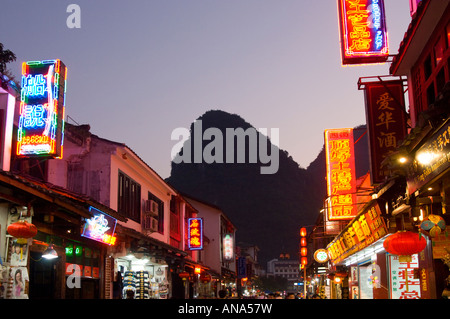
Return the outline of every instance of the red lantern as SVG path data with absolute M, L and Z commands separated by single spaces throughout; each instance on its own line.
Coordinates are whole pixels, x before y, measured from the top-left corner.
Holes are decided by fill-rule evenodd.
M 181 272 L 178 274 L 181 279 L 183 280 L 187 280 L 189 278 L 190 274 L 188 272 L 184 271 L 182 272 Z
M 302 265 L 306 266 L 307 264 L 307 257 L 301 257 L 301 265 Z
M 307 248 L 306 247 L 302 247 L 300 250 L 301 257 L 302 256 L 307 256 Z
M 301 246 L 307 246 L 307 241 L 305 237 L 302 237 L 300 242 Z
M 37 229 L 35 225 L 27 222 L 24 220 L 20 220 L 16 222 L 11 224 L 7 227 L 7 229 L 8 233 L 19 240 L 16 241 L 20 244 L 25 244 L 27 241 L 27 239 L 36 236 L 37 232 Z
M 416 254 L 420 252 L 426 247 L 427 243 L 426 239 L 419 234 L 409 231 L 398 231 L 397 233 L 393 234 L 386 238 L 383 244 L 386 251 L 392 254 L 400 256 L 399 257 L 400 262 L 410 262 L 412 259 L 411 255 Z
M 305 227 L 302 227 L 300 230 L 300 235 L 301 237 L 305 237 L 307 235 L 307 231 Z
M 207 283 L 211 281 L 211 275 L 207 273 L 206 274 L 205 272 L 201 274 L 200 277 L 200 281 L 204 283 Z

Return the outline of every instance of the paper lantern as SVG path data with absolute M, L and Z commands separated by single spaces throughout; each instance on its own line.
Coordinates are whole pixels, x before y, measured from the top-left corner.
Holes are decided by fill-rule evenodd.
M 8 233 L 14 237 L 17 238 L 17 242 L 20 244 L 25 244 L 27 241 L 27 239 L 36 236 L 37 232 L 37 229 L 35 225 L 27 222 L 24 220 L 20 220 L 16 222 L 11 224 L 7 227 L 7 229 Z
M 210 282 L 212 278 L 210 274 L 204 272 L 204 274 L 203 272 L 200 276 L 200 281 L 204 283 L 206 283 Z
M 184 271 L 182 272 L 181 272 L 178 274 L 181 279 L 183 280 L 187 280 L 189 278 L 190 274 L 188 272 Z
M 307 231 L 305 227 L 302 227 L 300 230 L 300 235 L 301 237 L 305 237 L 307 235 Z
M 301 265 L 302 265 L 306 266 L 308 262 L 307 261 L 307 257 L 301 257 Z
M 431 214 L 425 219 L 424 219 L 420 226 L 421 231 L 425 234 L 433 238 L 440 234 L 446 228 L 446 224 L 444 220 L 441 216 L 432 214 Z
M 301 256 L 305 257 L 306 255 L 307 257 L 307 248 L 306 247 L 302 247 L 300 250 Z
M 427 243 L 426 239 L 419 234 L 409 231 L 398 231 L 397 233 L 393 234 L 386 238 L 383 244 L 386 251 L 394 255 L 398 255 L 400 262 L 410 262 L 412 259 L 411 255 L 416 254 L 420 252 L 426 247 Z

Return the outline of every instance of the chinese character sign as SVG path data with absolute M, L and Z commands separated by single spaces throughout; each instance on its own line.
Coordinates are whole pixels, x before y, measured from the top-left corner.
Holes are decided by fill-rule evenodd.
M 327 192 L 330 199 L 328 210 L 328 220 L 347 219 L 351 219 L 357 214 L 356 203 L 356 184 L 355 167 L 354 150 L 353 129 L 349 128 L 343 129 L 331 129 L 325 130 L 325 145 L 326 157 L 327 179 Z
M 381 213 L 378 203 L 374 202 L 364 211 L 357 215 L 339 235 L 326 247 L 331 260 L 335 265 L 349 256 L 373 244 L 388 234 L 387 229 L 383 219 Z
M 115 230 L 117 220 L 116 219 L 105 214 L 99 210 L 91 206 L 89 210 L 95 214 L 92 218 L 86 220 L 83 230 L 82 236 L 94 240 L 110 245 L 114 245 L 116 243 Z
M 203 249 L 203 219 L 201 218 L 189 218 L 188 221 L 188 245 L 190 250 L 199 250 Z
M 406 115 L 402 81 L 382 81 L 378 82 L 365 83 L 365 93 L 366 113 L 369 143 L 371 179 L 372 184 L 383 182 L 385 175 L 381 168 L 381 163 L 389 153 L 396 151 L 400 141 L 406 136 L 407 130 L 406 124 L 407 120 Z
M 418 254 L 413 254 L 411 262 L 399 262 L 399 256 L 393 255 L 389 255 L 389 264 L 390 272 L 389 270 L 390 292 L 390 299 L 421 299 L 421 284 L 419 278 L 415 278 L 414 273 L 414 269 L 419 268 Z
M 45 60 L 43 61 L 31 61 L 22 63 L 21 100 L 19 114 L 19 119 L 17 137 L 17 147 L 16 154 L 19 156 L 50 156 L 56 158 L 62 158 L 62 149 L 64 129 L 64 115 L 67 69 L 64 64 L 59 60 Z
M 385 62 L 388 56 L 388 44 L 385 17 L 384 3 L 383 0 L 338 0 L 338 6 L 341 41 L 342 59 L 343 64 L 351 64 L 376 63 Z
M 227 261 L 235 260 L 234 259 L 234 239 L 232 234 L 225 234 L 223 238 L 223 259 Z

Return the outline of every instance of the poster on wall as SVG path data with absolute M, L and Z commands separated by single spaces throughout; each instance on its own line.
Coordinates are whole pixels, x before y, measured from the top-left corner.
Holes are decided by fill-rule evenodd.
M 399 256 L 395 255 L 388 255 L 389 269 L 390 269 L 389 274 L 390 299 L 421 299 L 421 286 L 420 279 L 415 277 L 414 270 L 419 268 L 419 259 L 418 254 L 413 254 L 411 262 L 399 262 Z

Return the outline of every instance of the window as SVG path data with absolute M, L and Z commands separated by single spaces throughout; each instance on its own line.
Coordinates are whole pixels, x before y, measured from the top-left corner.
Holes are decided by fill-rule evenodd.
M 162 234 L 164 233 L 164 203 L 157 197 L 150 192 L 148 192 L 148 200 L 152 200 L 156 202 L 158 205 L 158 218 L 157 216 L 158 222 L 158 232 Z
M 430 76 L 432 72 L 432 62 L 430 54 L 426 59 L 424 63 L 424 68 L 425 80 L 427 80 Z
M 141 186 L 136 182 L 126 175 L 123 172 L 119 171 L 118 190 L 118 212 L 123 214 L 129 218 L 137 222 L 140 222 L 141 194 Z
M 444 47 L 440 37 L 439 39 L 435 45 L 434 48 L 435 67 L 437 67 L 442 60 L 444 55 Z

